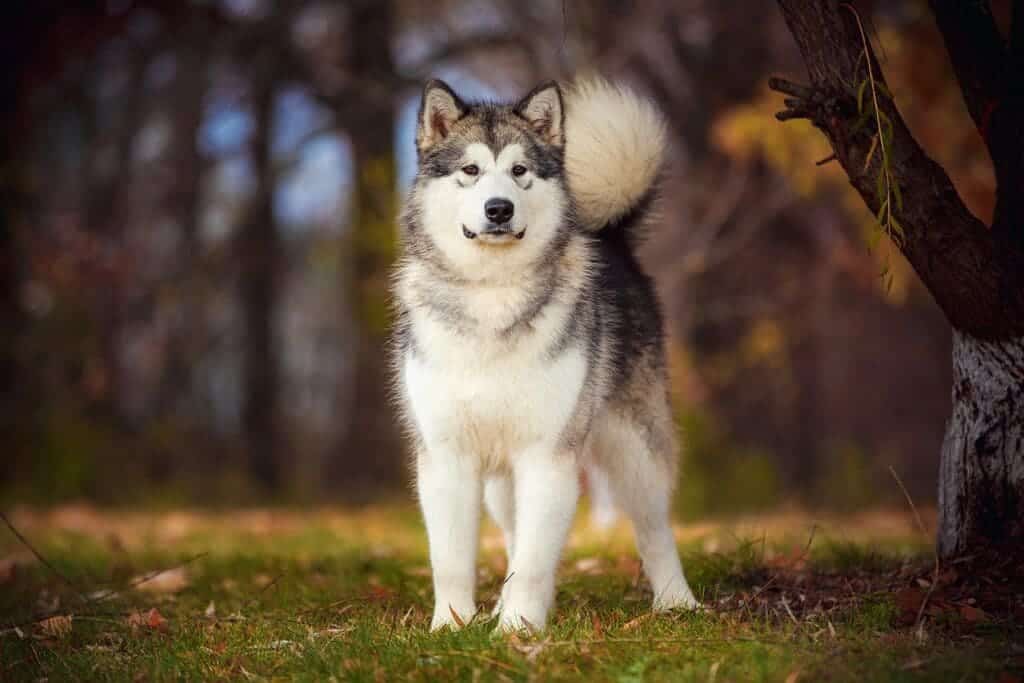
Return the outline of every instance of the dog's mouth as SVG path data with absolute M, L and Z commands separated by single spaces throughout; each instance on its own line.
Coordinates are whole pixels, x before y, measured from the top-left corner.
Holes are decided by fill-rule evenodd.
M 475 232 L 469 229 L 463 224 L 462 229 L 464 237 L 471 240 L 478 239 L 483 243 L 499 244 L 522 240 L 524 237 L 527 229 L 525 226 L 521 229 L 517 231 L 511 226 L 506 224 L 500 225 L 489 225 L 479 232 Z

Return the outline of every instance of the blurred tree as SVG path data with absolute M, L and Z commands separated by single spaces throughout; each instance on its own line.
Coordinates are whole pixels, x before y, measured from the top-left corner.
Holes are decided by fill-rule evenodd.
M 969 111 L 990 153 L 997 181 L 997 200 L 990 229 L 966 209 L 945 171 L 925 154 L 908 130 L 889 93 L 858 13 L 851 5 L 834 0 L 779 0 L 779 5 L 806 62 L 812 85 L 802 86 L 775 78 L 771 87 L 790 96 L 779 119 L 807 118 L 827 136 L 838 160 L 866 204 L 879 216 L 880 226 L 894 240 L 936 300 L 954 328 L 954 381 L 953 408 L 941 454 L 938 547 L 945 558 L 996 546 L 1016 550 L 1024 539 L 1024 382 L 1024 2 L 1014 2 L 1009 37 L 1002 36 L 986 2 L 933 0 L 931 4 Z
M 344 286 L 355 295 L 355 308 L 360 323 L 354 342 L 354 388 L 358 399 L 352 403 L 338 453 L 333 457 L 328 475 L 332 481 L 393 479 L 400 468 L 398 434 L 388 408 L 385 356 L 381 351 L 389 329 L 388 272 L 397 252 L 397 176 L 394 144 L 396 113 L 395 87 L 400 83 L 391 52 L 395 31 L 395 6 L 391 0 L 360 0 L 351 3 L 348 68 L 354 82 L 373 85 L 357 89 L 340 112 L 340 121 L 351 142 L 355 173 L 352 212 L 349 218 L 352 267 Z
M 255 183 L 239 236 L 238 248 L 241 259 L 241 293 L 245 330 L 245 347 L 242 419 L 251 476 L 266 490 L 275 492 L 281 485 L 279 396 L 280 392 L 280 360 L 275 325 L 280 295 L 279 287 L 282 265 L 281 245 L 274 209 L 276 181 L 272 154 L 275 101 L 283 77 L 284 58 L 290 36 L 287 30 L 280 38 L 271 37 L 271 31 L 280 28 L 280 20 L 267 20 L 264 29 L 256 32 L 251 44 L 250 99 L 254 122 L 252 134 L 249 140 L 249 154 L 254 165 Z

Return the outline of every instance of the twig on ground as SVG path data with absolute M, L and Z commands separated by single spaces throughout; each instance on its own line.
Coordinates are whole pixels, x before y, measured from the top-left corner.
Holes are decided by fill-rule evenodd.
M 16 537 L 36 558 L 41 563 L 52 573 L 74 590 L 80 600 L 84 602 L 89 601 L 83 590 L 73 581 L 66 575 L 60 571 L 28 541 L 28 540 L 14 525 L 4 512 L 0 512 L 0 517 L 9 529 Z
M 919 627 L 926 607 L 931 596 L 937 584 L 940 573 L 940 560 L 937 548 L 933 544 L 934 562 L 934 567 L 932 580 L 918 610 L 915 622 L 915 630 Z M 890 465 L 889 470 L 898 485 L 902 491 L 912 511 L 921 534 L 927 539 L 929 538 L 922 519 L 916 506 L 913 501 L 911 496 L 893 467 Z

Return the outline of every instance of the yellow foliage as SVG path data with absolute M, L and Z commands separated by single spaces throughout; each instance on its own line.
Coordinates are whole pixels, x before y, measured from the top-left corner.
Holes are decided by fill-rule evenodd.
M 354 226 L 353 241 L 359 318 L 371 335 L 379 337 L 385 334 L 390 324 L 390 307 L 388 301 L 387 274 L 398 253 L 396 170 L 391 154 L 361 160 L 356 179 L 356 222 Z
M 737 159 L 761 157 L 788 179 L 799 194 L 806 197 L 811 197 L 827 188 L 834 189 L 846 183 L 845 175 L 833 166 L 817 167 L 813 163 L 828 156 L 831 152 L 830 146 L 821 134 L 808 121 L 798 120 L 781 125 L 773 116 L 780 108 L 779 96 L 765 88 L 751 101 L 735 108 L 718 119 L 712 128 L 712 140 L 721 149 Z
M 881 229 L 876 218 L 850 184 L 844 170 L 836 162 L 818 166 L 816 162 L 828 157 L 832 150 L 824 135 L 805 120 L 795 120 L 781 123 L 774 118 L 774 113 L 782 107 L 779 96 L 765 88 L 750 102 L 737 107 L 720 117 L 712 129 L 713 143 L 732 157 L 742 159 L 761 158 L 788 180 L 799 195 L 809 199 L 829 195 L 860 227 L 866 245 L 872 242 L 872 235 Z M 905 300 L 912 281 L 912 271 L 889 240 L 880 240 L 873 252 L 879 267 L 879 287 L 888 300 L 898 304 Z M 883 271 L 892 275 L 888 289 L 881 275 Z
M 763 364 L 776 367 L 781 364 L 785 342 L 783 329 L 776 320 L 763 319 L 757 321 L 751 328 L 743 342 L 742 349 L 745 361 L 750 365 Z

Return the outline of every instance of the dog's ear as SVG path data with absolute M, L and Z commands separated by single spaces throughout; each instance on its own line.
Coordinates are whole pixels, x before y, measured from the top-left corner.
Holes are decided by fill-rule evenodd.
M 515 107 L 515 112 L 528 121 L 539 136 L 549 144 L 561 147 L 564 143 L 564 110 L 561 90 L 555 81 L 548 81 L 538 86 L 524 97 Z
M 416 141 L 419 151 L 425 151 L 448 136 L 454 123 L 460 119 L 466 112 L 466 107 L 450 87 L 444 82 L 438 79 L 432 79 L 425 86 L 421 103 Z

